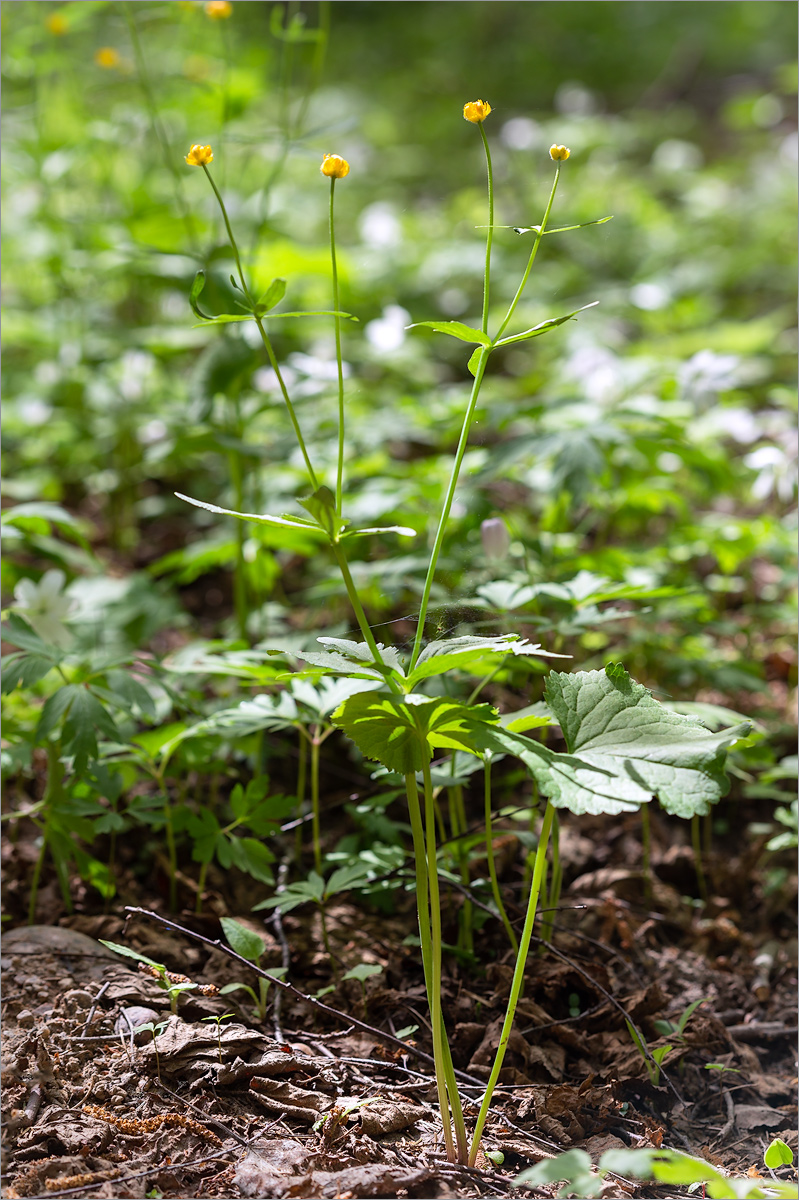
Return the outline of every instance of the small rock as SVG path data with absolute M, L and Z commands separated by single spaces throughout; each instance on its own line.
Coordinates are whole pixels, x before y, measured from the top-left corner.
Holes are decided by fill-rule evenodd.
M 34 1015 L 29 1009 L 22 1009 L 17 1015 L 16 1020 L 19 1027 L 26 1028 L 31 1028 L 34 1024 Z
M 129 1036 L 132 1028 L 134 1032 L 134 1040 L 137 1044 L 143 1044 L 152 1040 L 152 1031 L 143 1029 L 139 1034 L 135 1032 L 141 1026 L 159 1022 L 160 1014 L 152 1008 L 141 1006 L 128 1006 L 121 1010 L 115 1024 L 115 1033 Z
M 84 1010 L 90 1008 L 93 1001 L 92 995 L 88 992 L 83 990 L 78 989 L 67 992 L 64 997 L 65 1002 L 75 1008 Z

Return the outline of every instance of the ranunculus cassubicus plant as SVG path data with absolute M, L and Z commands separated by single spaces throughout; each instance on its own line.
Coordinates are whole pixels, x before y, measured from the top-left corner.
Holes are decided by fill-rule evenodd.
M 282 395 L 313 489 L 301 503 L 308 515 L 275 515 L 234 512 L 199 499 L 182 498 L 210 511 L 268 525 L 299 530 L 327 545 L 339 568 L 363 641 L 320 637 L 321 650 L 302 652 L 315 680 L 321 673 L 340 677 L 344 697 L 330 719 L 369 757 L 404 778 L 413 843 L 421 955 L 429 1002 L 438 1096 L 448 1159 L 474 1165 L 520 997 L 538 903 L 545 880 L 548 845 L 558 807 L 579 814 L 617 814 L 637 809 L 658 796 L 665 811 L 685 817 L 704 812 L 727 788 L 722 766 L 728 745 L 749 732 L 746 723 L 714 734 L 694 720 L 666 710 L 617 663 L 600 671 L 549 674 L 545 691 L 547 713 L 525 711 L 502 718 L 490 704 L 478 702 L 479 685 L 466 702 L 428 691 L 430 681 L 456 670 L 486 680 L 508 656 L 559 657 L 515 634 L 492 637 L 462 636 L 425 643 L 425 627 L 434 579 L 488 362 L 496 350 L 547 334 L 575 316 L 578 309 L 512 333 L 512 322 L 544 239 L 582 226 L 549 227 L 561 172 L 571 151 L 556 144 L 549 151 L 555 174 L 540 224 L 515 228 L 533 242 L 516 291 L 496 329 L 489 330 L 494 219 L 494 181 L 489 143 L 484 126 L 492 107 L 481 99 L 464 105 L 463 118 L 475 125 L 483 143 L 487 173 L 488 206 L 481 327 L 452 320 L 416 323 L 474 346 L 467 366 L 473 380 L 426 573 L 414 643 L 409 656 L 375 640 L 349 568 L 346 551 L 349 540 L 369 534 L 411 536 L 416 531 L 399 527 L 354 529 L 343 512 L 346 404 L 342 355 L 342 321 L 337 270 L 334 203 L 337 183 L 349 174 L 349 164 L 341 156 L 325 154 L 320 171 L 329 181 L 329 228 L 338 392 L 338 447 L 336 476 L 329 487 L 316 472 L 268 332 L 268 320 L 321 314 L 272 312 L 284 297 L 286 281 L 276 278 L 259 299 L 251 291 L 221 194 L 209 170 L 213 154 L 210 146 L 193 145 L 185 161 L 204 170 L 221 210 L 236 267 L 235 285 L 243 313 L 207 317 L 197 305 L 206 279 L 199 271 L 192 288 L 191 305 L 204 326 L 254 320 Z M 532 879 L 507 1008 L 496 1055 L 472 1134 L 468 1136 L 442 1010 L 442 935 L 432 758 L 440 751 L 478 756 L 489 770 L 492 757 L 513 755 L 524 764 L 547 799 L 532 865 Z M 526 736 L 532 729 L 558 723 L 568 748 L 561 754 Z M 486 839 L 490 847 L 490 780 L 487 776 Z

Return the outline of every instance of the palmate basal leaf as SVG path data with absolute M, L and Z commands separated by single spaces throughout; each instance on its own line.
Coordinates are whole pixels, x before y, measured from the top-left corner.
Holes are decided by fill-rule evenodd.
M 418 772 L 432 759 L 434 749 L 441 748 L 479 753 L 486 745 L 486 732 L 497 719 L 496 711 L 487 704 L 467 706 L 446 697 L 426 697 L 415 695 L 403 698 L 393 694 L 370 692 L 349 697 L 332 715 L 331 721 L 346 733 L 366 757 L 382 762 L 389 770 L 405 775 Z
M 412 686 L 426 678 L 443 673 L 455 668 L 478 674 L 484 669 L 489 670 L 495 665 L 497 656 L 503 657 L 508 655 L 565 658 L 570 657 L 543 650 L 539 644 L 534 644 L 514 633 L 495 637 L 464 636 L 429 643 L 422 652 L 413 671 L 409 673 L 407 684 Z
M 726 751 L 733 742 L 748 735 L 752 727 L 748 722 L 714 733 L 694 719 L 674 713 L 657 702 L 646 688 L 631 679 L 623 667 L 617 663 L 603 671 L 549 674 L 545 695 L 549 709 L 561 726 L 569 751 L 590 768 L 606 774 L 605 793 L 612 780 L 617 782 L 621 798 L 643 803 L 656 794 L 665 810 L 683 818 L 705 813 L 729 788 L 723 768 Z

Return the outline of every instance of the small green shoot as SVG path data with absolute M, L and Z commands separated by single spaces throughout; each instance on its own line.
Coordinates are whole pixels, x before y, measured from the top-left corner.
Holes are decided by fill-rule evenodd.
M 172 1014 L 177 1014 L 179 996 L 183 992 L 196 989 L 198 985 L 183 975 L 169 971 L 165 965 L 157 962 L 125 946 L 113 942 L 100 939 L 100 943 L 122 956 L 134 959 L 139 963 L 145 974 L 151 975 L 168 995 Z
M 266 948 L 265 943 L 259 934 L 231 918 L 222 917 L 220 921 L 228 943 L 234 951 L 258 967 Z M 257 994 L 251 986 L 242 982 L 232 982 L 222 987 L 220 994 L 227 995 L 239 990 L 247 992 L 255 1004 L 255 1015 L 260 1022 L 265 1022 L 268 995 L 270 981 L 259 975 Z M 284 977 L 287 969 L 281 966 L 269 969 L 271 974 L 280 980 Z
M 791 1166 L 793 1162 L 794 1158 L 793 1152 L 786 1142 L 779 1138 L 774 1138 L 767 1148 L 764 1154 L 764 1160 L 765 1166 L 771 1170 L 777 1169 L 782 1166 Z
M 642 1035 L 639 1034 L 630 1020 L 625 1018 L 625 1023 L 632 1039 L 644 1062 L 650 1081 L 654 1087 L 659 1086 L 661 1073 L 660 1066 L 667 1055 L 674 1047 L 670 1044 L 650 1050 Z
M 208 1017 L 202 1018 L 202 1022 L 215 1022 L 216 1026 L 218 1043 L 218 1054 L 220 1065 L 222 1061 L 221 1026 L 221 1022 L 235 1015 L 234 1013 L 229 1012 L 221 1015 L 212 1015 Z

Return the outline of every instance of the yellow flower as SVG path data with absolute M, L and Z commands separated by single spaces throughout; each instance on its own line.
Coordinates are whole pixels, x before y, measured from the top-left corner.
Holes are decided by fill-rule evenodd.
M 204 6 L 206 15 L 215 20 L 225 19 L 230 17 L 232 13 L 232 4 L 227 0 L 209 0 Z
M 95 52 L 94 59 L 96 64 L 105 69 L 112 69 L 118 66 L 120 62 L 120 57 L 117 51 L 111 47 L 102 47 Z
M 203 166 L 208 164 L 213 161 L 213 154 L 211 146 L 195 144 L 190 149 L 189 154 L 185 156 L 185 160 L 188 165 Z
M 549 151 L 551 159 L 556 162 L 564 161 L 570 157 L 570 149 L 562 145 L 552 145 Z
M 329 178 L 340 179 L 349 174 L 350 168 L 349 164 L 345 159 L 338 155 L 325 154 L 320 168 L 322 174 Z
M 480 99 L 464 104 L 463 111 L 464 119 L 472 123 L 482 123 L 492 111 L 490 104 Z
M 57 36 L 63 35 L 68 31 L 68 26 L 64 17 L 59 13 L 53 13 L 46 19 L 46 25 L 49 32 Z

